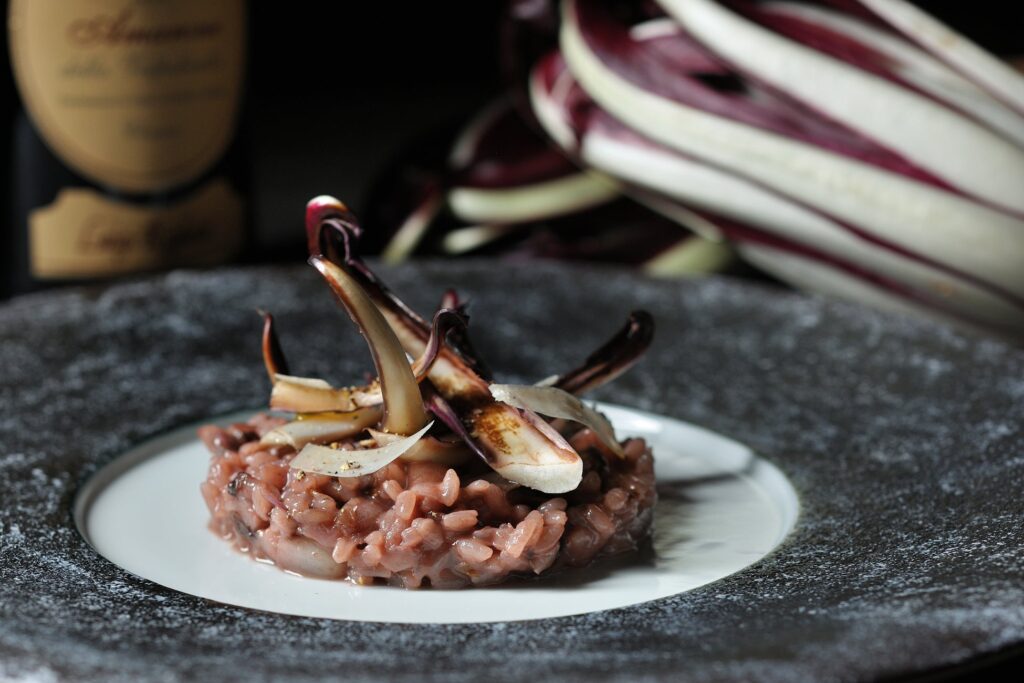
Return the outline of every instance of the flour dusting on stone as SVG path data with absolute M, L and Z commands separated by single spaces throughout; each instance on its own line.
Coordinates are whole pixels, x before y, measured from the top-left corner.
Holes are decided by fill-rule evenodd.
M 454 285 L 471 301 L 473 339 L 508 382 L 543 376 L 574 366 L 636 307 L 651 310 L 659 326 L 646 360 L 596 397 L 699 423 L 750 445 L 785 471 L 802 496 L 802 516 L 792 537 L 768 558 L 729 578 L 691 592 L 621 610 L 535 622 L 407 627 L 296 618 L 213 604 L 138 579 L 97 556 L 76 532 L 69 512 L 76 489 L 100 466 L 145 439 L 183 424 L 263 403 L 267 389 L 259 358 L 257 306 L 273 311 L 296 373 L 340 380 L 369 369 L 364 347 L 308 268 L 263 268 L 202 273 L 178 272 L 111 288 L 26 296 L 0 308 L 0 579 L 0 679 L 16 681 L 219 681 L 245 674 L 248 681 L 322 681 L 324 672 L 343 672 L 350 681 L 603 680 L 740 680 L 773 681 L 873 679 L 958 662 L 1024 640 L 1024 354 L 994 341 L 833 301 L 720 279 L 673 282 L 646 280 L 616 269 L 430 262 L 380 272 L 418 310 L 431 311 L 447 286 Z

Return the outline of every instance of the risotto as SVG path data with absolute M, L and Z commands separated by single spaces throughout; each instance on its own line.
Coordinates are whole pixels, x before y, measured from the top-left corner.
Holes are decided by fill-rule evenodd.
M 464 308 L 455 292 L 447 292 L 430 323 L 418 316 L 383 285 L 354 252 L 361 232 L 355 219 L 338 200 L 320 196 L 306 207 L 312 265 L 319 271 L 368 344 L 378 376 L 364 386 L 334 387 L 321 379 L 291 375 L 271 314 L 264 313 L 262 349 L 271 389 L 269 412 L 226 428 L 206 426 L 199 433 L 211 452 L 210 467 L 200 490 L 211 513 L 210 528 L 241 551 L 300 575 L 411 587 L 456 588 L 497 584 L 511 577 L 529 577 L 585 565 L 602 556 L 634 551 L 649 533 L 656 496 L 652 455 L 642 439 L 618 440 L 611 423 L 577 396 L 613 379 L 634 364 L 650 344 L 654 326 L 649 314 L 634 310 L 623 329 L 576 368 L 532 385 L 497 384 L 469 341 Z
M 363 585 L 377 581 L 409 588 L 427 586 L 451 588 L 498 583 L 513 575 L 530 576 L 562 567 L 582 567 L 599 556 L 632 551 L 649 531 L 655 494 L 652 456 L 640 438 L 624 443 L 625 458 L 614 456 L 585 428 L 568 439 L 584 460 L 584 473 L 579 488 L 562 496 L 547 496 L 515 484 L 482 467 L 451 468 L 437 463 L 395 461 L 373 474 L 355 478 L 337 478 L 289 469 L 296 452 L 291 446 L 264 446 L 258 438 L 283 420 L 262 416 L 225 428 L 206 426 L 200 432 L 212 454 L 208 476 L 201 489 L 211 513 L 210 528 L 242 551 L 298 574 L 328 578 L 348 578 Z

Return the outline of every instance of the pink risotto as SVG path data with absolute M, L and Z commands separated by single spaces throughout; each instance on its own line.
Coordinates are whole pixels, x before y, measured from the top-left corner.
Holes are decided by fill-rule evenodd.
M 372 475 L 349 479 L 307 474 L 288 468 L 296 452 L 291 446 L 262 446 L 258 437 L 284 420 L 262 415 L 227 428 L 203 427 L 201 435 L 213 454 L 207 479 L 201 489 L 211 513 L 210 529 L 257 559 L 271 561 L 283 569 L 308 576 L 350 579 L 363 585 L 377 581 L 409 588 L 428 586 L 450 588 L 500 583 L 511 576 L 531 576 L 560 567 L 580 567 L 600 556 L 632 551 L 649 532 L 655 495 L 652 456 L 641 439 L 627 440 L 622 459 L 609 453 L 587 428 L 579 431 L 568 440 L 584 459 L 584 476 L 577 490 L 554 498 L 511 483 L 483 466 L 455 470 L 436 463 L 396 461 Z
M 262 357 L 270 384 L 269 413 L 226 428 L 207 426 L 199 430 L 213 457 L 201 492 L 211 512 L 210 528 L 240 550 L 289 571 L 308 576 L 415 587 L 455 588 L 499 583 L 513 576 L 530 577 L 562 568 L 584 566 L 600 556 L 632 551 L 649 532 L 656 497 L 652 455 L 642 439 L 620 440 L 606 417 L 578 397 L 614 379 L 634 364 L 651 344 L 654 320 L 644 311 L 632 311 L 623 328 L 576 367 L 533 384 L 499 384 L 469 340 L 465 305 L 454 291 L 446 292 L 430 321 L 420 317 L 388 289 L 357 255 L 362 230 L 354 216 L 336 198 L 317 197 L 306 205 L 310 260 L 366 341 L 377 375 L 365 384 L 338 387 L 320 378 L 292 375 L 271 314 L 263 313 Z

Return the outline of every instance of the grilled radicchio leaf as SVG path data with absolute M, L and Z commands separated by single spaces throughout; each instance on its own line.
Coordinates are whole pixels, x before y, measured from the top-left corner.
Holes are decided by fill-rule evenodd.
M 404 351 L 387 322 L 356 280 L 335 264 L 315 256 L 309 262 L 320 271 L 350 315 L 369 344 L 380 381 L 384 408 L 383 431 L 406 435 L 419 429 L 428 421 L 416 380 Z
M 383 399 L 379 382 L 357 387 L 335 388 L 322 379 L 299 377 L 278 374 L 273 376 L 274 381 L 270 401 L 271 409 L 304 413 L 333 412 L 351 412 L 361 407 L 381 405 Z
M 397 439 L 379 447 L 347 450 L 311 444 L 304 446 L 300 453 L 291 461 L 291 468 L 306 472 L 344 478 L 357 477 L 373 473 L 388 465 L 416 445 L 434 423 L 430 422 L 414 434 Z
M 529 407 L 536 404 L 545 414 L 577 421 L 593 429 L 612 451 L 622 454 L 610 423 L 563 389 L 491 385 L 466 334 L 466 321 L 457 295 L 446 292 L 440 309 L 429 325 L 386 288 L 356 254 L 361 227 L 340 201 L 321 195 L 307 204 L 307 234 L 311 255 L 309 262 L 321 273 L 367 341 L 379 378 L 365 386 L 337 389 L 321 379 L 288 376 L 278 372 L 285 365 L 269 315 L 264 324 L 264 361 L 273 381 L 272 407 L 300 412 L 296 420 L 268 432 L 262 442 L 302 448 L 291 464 L 293 469 L 338 477 L 357 477 L 377 471 L 399 457 L 455 465 L 475 454 L 506 480 L 547 493 L 564 493 L 576 489 L 582 480 L 583 460 L 564 437 Z M 646 313 L 634 313 L 628 326 L 580 367 L 561 377 L 565 385 L 583 391 L 615 376 L 631 365 L 650 340 L 652 326 Z M 427 409 L 442 421 L 437 434 L 426 435 L 435 422 L 428 422 Z
M 329 413 L 327 417 L 308 417 L 290 422 L 272 430 L 262 437 L 261 443 L 289 445 L 299 450 L 308 443 L 324 444 L 353 438 L 381 420 L 381 409 L 378 405 L 354 410 L 346 413 Z
M 582 477 L 582 461 L 577 453 L 536 415 L 495 401 L 488 390 L 488 383 L 451 349 L 442 346 L 427 376 L 430 385 L 456 412 L 475 451 L 483 454 L 488 465 L 512 481 L 548 493 L 561 493 L 575 489 Z M 325 258 L 360 284 L 391 327 L 407 353 L 416 357 L 424 352 L 429 336 L 429 325 L 385 287 L 357 256 L 355 250 L 361 231 L 354 217 L 340 201 L 327 197 L 317 197 L 307 206 L 307 235 L 314 263 L 326 263 Z
M 614 429 L 604 416 L 586 405 L 578 398 L 567 392 L 552 386 L 543 386 L 491 384 L 490 390 L 495 399 L 518 408 L 531 410 L 542 415 L 574 421 L 591 429 L 597 435 L 604 445 L 618 455 L 623 455 L 622 448 L 615 438 Z

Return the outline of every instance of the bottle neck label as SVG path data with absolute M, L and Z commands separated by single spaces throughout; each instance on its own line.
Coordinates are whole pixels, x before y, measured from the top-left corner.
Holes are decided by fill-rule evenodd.
M 141 194 L 157 192 L 195 181 L 221 158 L 234 135 L 243 82 L 246 32 L 244 0 L 176 0 L 167 3 L 150 0 L 76 0 L 72 2 L 41 2 L 37 0 L 11 0 L 9 16 L 10 48 L 15 78 L 28 114 L 48 147 L 72 170 L 93 182 L 122 192 Z

